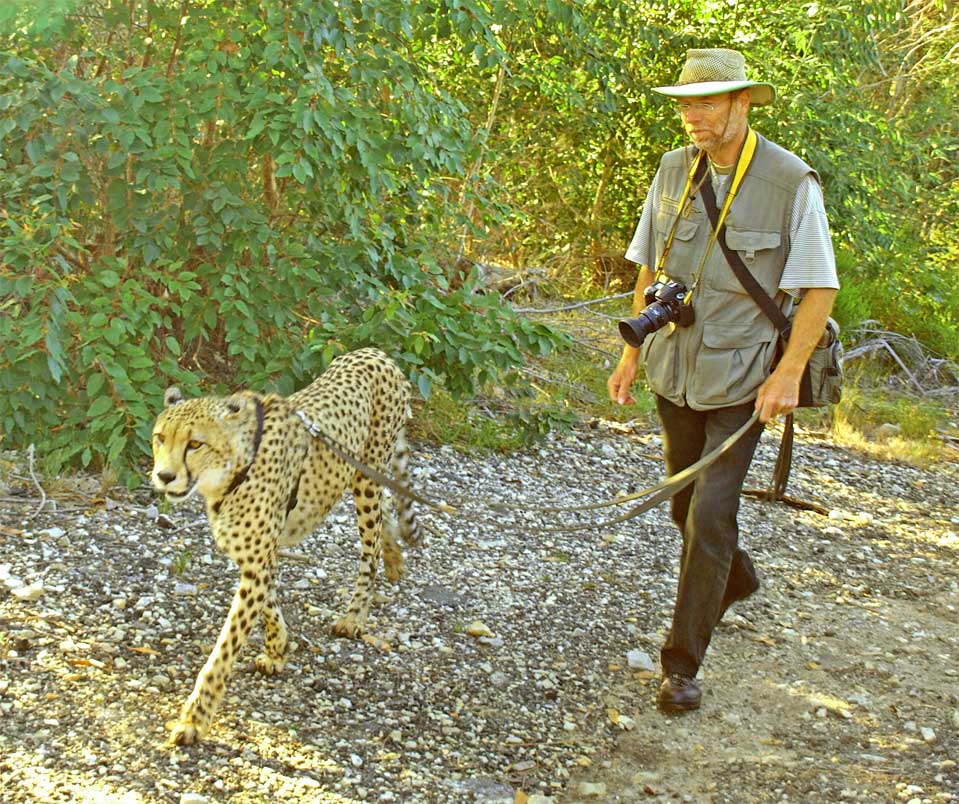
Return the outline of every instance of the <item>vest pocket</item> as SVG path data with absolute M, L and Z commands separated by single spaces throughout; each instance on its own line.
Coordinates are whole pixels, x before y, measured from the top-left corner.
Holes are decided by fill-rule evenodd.
M 730 228 L 727 224 L 726 233 L 726 242 L 730 249 L 737 252 L 748 270 L 753 274 L 769 295 L 774 295 L 777 290 L 778 275 L 774 277 L 777 267 L 780 274 L 782 270 L 782 257 L 780 253 L 782 240 L 781 234 L 776 231 L 759 231 Z M 711 284 L 718 289 L 742 293 L 746 292 L 723 255 L 721 268 Z M 716 251 L 722 256 L 721 249 L 717 246 Z
M 773 355 L 775 333 L 764 327 L 704 322 L 702 346 L 696 358 L 690 383 L 691 397 L 700 405 L 706 407 L 717 407 L 743 403 L 754 397 L 759 387 L 767 376 Z
M 677 352 L 679 339 L 673 337 L 676 328 L 672 323 L 648 335 L 640 348 L 640 354 L 648 386 L 656 393 L 667 398 L 675 399 L 679 391 L 678 387 L 680 362 Z
M 664 200 L 662 208 L 657 212 L 656 226 L 657 256 L 662 254 L 670 232 L 675 220 L 676 226 L 671 247 L 665 263 L 665 271 L 670 278 L 681 281 L 688 286 L 692 280 L 694 271 L 700 258 L 697 234 L 700 227 L 701 213 L 695 210 L 691 218 L 681 217 L 676 221 L 679 210 L 677 203 Z

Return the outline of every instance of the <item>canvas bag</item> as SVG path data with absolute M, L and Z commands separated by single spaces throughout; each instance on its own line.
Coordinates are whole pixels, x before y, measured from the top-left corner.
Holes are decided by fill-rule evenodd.
M 843 369 L 843 348 L 839 336 L 839 325 L 831 316 L 827 321 L 824 335 L 810 357 L 805 370 L 800 390 L 800 407 L 819 407 L 839 403 L 842 397 Z M 805 395 L 803 386 L 808 384 Z M 789 322 L 790 328 L 792 323 L 791 318 Z

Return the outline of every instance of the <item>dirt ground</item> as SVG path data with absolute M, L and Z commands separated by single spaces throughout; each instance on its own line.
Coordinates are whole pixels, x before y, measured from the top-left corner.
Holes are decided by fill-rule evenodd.
M 668 716 L 657 711 L 654 702 L 659 676 L 639 671 L 608 692 L 609 709 L 632 718 L 615 748 L 577 774 L 562 801 L 824 802 L 845 801 L 926 803 L 959 800 L 959 542 L 959 471 L 947 453 L 942 464 L 926 470 L 878 463 L 830 445 L 820 433 L 804 437 L 793 476 L 800 493 L 828 506 L 829 515 L 791 510 L 783 505 L 747 501 L 742 519 L 751 533 L 749 547 L 763 576 L 762 588 L 753 598 L 733 608 L 714 636 L 702 675 L 705 699 L 699 712 Z
M 79 484 L 53 489 L 59 505 L 42 507 L 21 455 L 7 455 L 0 500 L 0 800 L 5 804 L 213 804 L 356 804 L 361 801 L 421 804 L 588 804 L 592 802 L 959 802 L 959 470 L 954 449 L 929 469 L 887 462 L 838 446 L 817 430 L 799 431 L 789 495 L 816 504 L 817 512 L 745 497 L 740 531 L 762 577 L 760 592 L 733 608 L 715 635 L 703 669 L 704 702 L 699 711 L 669 718 L 657 712 L 658 651 L 669 622 L 678 564 L 677 538 L 664 506 L 621 525 L 547 534 L 543 518 L 503 513 L 479 522 L 487 499 L 532 506 L 561 496 L 567 505 L 607 499 L 658 480 L 662 470 L 655 424 L 595 422 L 530 449 L 503 455 L 464 455 L 444 446 L 414 445 L 415 485 L 430 496 L 464 501 L 458 518 L 422 515 L 431 532 L 397 588 L 387 586 L 368 627 L 393 649 L 328 638 L 329 624 L 344 604 L 356 571 L 355 522 L 343 506 L 283 569 L 283 605 L 299 645 L 286 672 L 269 679 L 239 668 L 207 742 L 177 751 L 164 746 L 165 722 L 174 716 L 217 632 L 235 584 L 235 570 L 214 550 L 200 509 L 170 511 L 164 527 L 147 492 L 129 498 Z M 762 489 L 769 478 L 779 439 L 767 432 L 746 484 Z

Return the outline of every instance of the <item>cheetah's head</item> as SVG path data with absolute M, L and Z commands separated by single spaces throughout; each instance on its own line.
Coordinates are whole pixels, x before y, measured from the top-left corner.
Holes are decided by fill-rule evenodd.
M 255 395 L 243 393 L 228 397 L 204 397 L 184 401 L 179 389 L 172 387 L 165 392 L 165 407 L 158 417 L 153 429 L 152 446 L 154 461 L 152 480 L 154 487 L 174 503 L 181 502 L 197 492 L 208 499 L 215 499 L 224 494 L 235 475 L 250 463 L 254 455 L 257 429 L 257 404 Z

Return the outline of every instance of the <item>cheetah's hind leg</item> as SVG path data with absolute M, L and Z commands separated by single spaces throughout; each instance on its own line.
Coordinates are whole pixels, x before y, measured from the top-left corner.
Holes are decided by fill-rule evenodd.
M 332 632 L 336 637 L 359 638 L 363 633 L 371 603 L 382 550 L 383 521 L 382 512 L 382 488 L 371 480 L 357 472 L 353 481 L 353 492 L 359 530 L 361 551 L 357 581 L 346 614 L 333 625 Z

